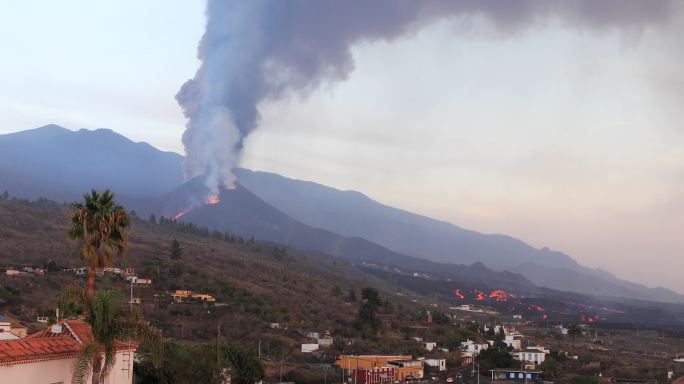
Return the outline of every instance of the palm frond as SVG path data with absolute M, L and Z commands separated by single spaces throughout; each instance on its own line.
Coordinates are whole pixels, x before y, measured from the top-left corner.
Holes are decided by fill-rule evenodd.
M 94 343 L 86 344 L 74 362 L 72 381 L 73 384 L 86 384 L 93 370 L 93 364 L 99 352 L 98 345 Z
M 150 350 L 153 360 L 153 364 L 157 367 L 162 365 L 164 351 L 163 344 L 162 332 L 150 325 L 149 321 L 145 321 L 141 313 L 137 309 L 133 309 L 123 314 L 116 323 L 115 333 L 117 338 L 121 339 L 132 338 L 140 342 Z
M 104 346 L 104 351 L 105 357 L 103 366 L 101 372 L 103 378 L 107 376 L 110 372 L 114 365 L 116 361 L 116 350 L 113 343 L 109 343 Z

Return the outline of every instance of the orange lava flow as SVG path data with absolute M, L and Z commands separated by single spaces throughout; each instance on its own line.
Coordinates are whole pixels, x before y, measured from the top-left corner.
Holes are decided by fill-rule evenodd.
M 218 204 L 220 201 L 219 197 L 216 195 L 211 195 L 207 197 L 206 197 L 204 202 L 206 203 L 204 204 L 213 205 Z
M 494 299 L 497 301 L 506 301 L 510 298 L 515 298 L 515 295 L 511 293 L 505 291 L 501 289 L 500 289 L 490 292 L 489 297 Z
M 188 210 L 184 210 L 179 212 L 174 216 L 173 215 L 173 220 L 177 220 L 179 219 L 188 212 Z

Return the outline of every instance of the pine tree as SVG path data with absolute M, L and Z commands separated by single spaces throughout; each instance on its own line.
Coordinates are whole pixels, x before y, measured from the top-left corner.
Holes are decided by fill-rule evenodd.
M 151 214 L 148 219 L 149 223 L 156 224 L 157 222 L 156 218 L 154 214 Z
M 182 254 L 180 246 L 180 243 L 176 240 L 178 239 L 173 239 L 171 246 L 171 253 L 170 258 L 174 260 L 177 260 L 182 258 Z
M 356 300 L 356 295 L 354 290 L 352 289 L 351 288 L 348 294 L 347 299 L 350 302 L 355 302 Z

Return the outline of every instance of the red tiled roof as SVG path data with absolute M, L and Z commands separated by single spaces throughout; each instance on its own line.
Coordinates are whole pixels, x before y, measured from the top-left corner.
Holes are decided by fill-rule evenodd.
M 65 320 L 57 324 L 62 326 L 61 332 L 55 333 L 52 326 L 33 334 L 23 339 L 0 341 L 0 365 L 7 365 L 68 358 L 78 355 L 84 343 L 92 342 L 93 338 L 90 326 L 82 320 Z M 137 345 L 133 343 L 116 342 L 115 346 L 117 350 L 135 349 Z
M 76 356 L 82 348 L 81 344 L 70 337 L 62 336 L 63 337 L 8 340 L 0 342 L 0 365 L 16 364 L 46 360 L 51 360 L 68 358 Z
M 52 327 L 49 327 L 43 330 L 30 335 L 26 338 L 50 338 L 68 336 L 80 342 L 91 342 L 93 338 L 90 326 L 82 320 L 64 320 L 57 324 L 62 326 L 61 333 L 56 333 L 52 332 Z

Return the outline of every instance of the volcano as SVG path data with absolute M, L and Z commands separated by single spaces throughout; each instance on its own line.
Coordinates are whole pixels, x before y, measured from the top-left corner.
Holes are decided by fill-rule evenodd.
M 521 275 L 508 272 L 496 272 L 489 269 L 481 263 L 470 265 L 439 263 L 401 254 L 359 237 L 345 237 L 329 231 L 304 224 L 296 220 L 262 200 L 241 184 L 237 183 L 234 189 L 221 188 L 218 195 L 218 202 L 214 204 L 205 204 L 205 198 L 208 192 L 203 179 L 199 177 L 191 180 L 177 188 L 165 197 L 163 215 L 167 217 L 177 217 L 179 221 L 189 222 L 209 229 L 282 245 L 305 252 L 349 261 L 355 263 L 371 263 L 378 266 L 397 268 L 407 273 L 419 272 L 431 275 L 435 278 L 445 278 L 484 283 L 496 286 L 528 291 L 537 287 Z

